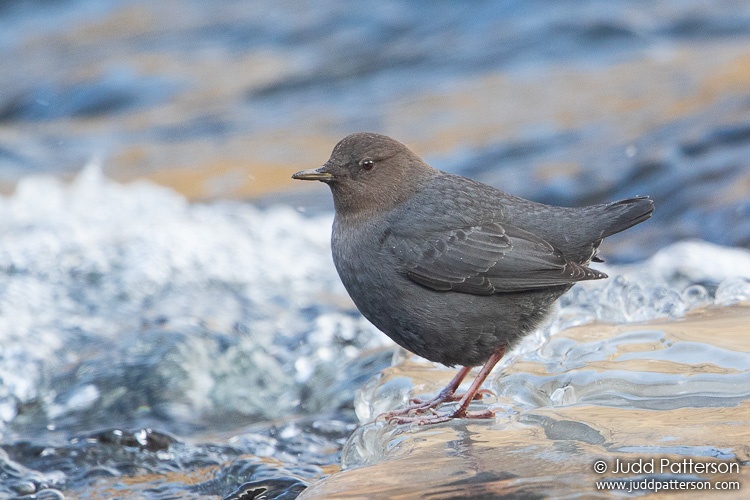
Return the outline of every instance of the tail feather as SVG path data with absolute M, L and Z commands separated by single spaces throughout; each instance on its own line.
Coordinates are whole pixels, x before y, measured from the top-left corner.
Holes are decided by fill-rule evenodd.
M 647 196 L 638 196 L 636 197 L 611 203 L 606 205 L 606 212 L 609 217 L 606 219 L 608 224 L 602 231 L 602 239 L 625 230 L 633 226 L 650 218 L 654 210 L 654 204 L 652 199 Z

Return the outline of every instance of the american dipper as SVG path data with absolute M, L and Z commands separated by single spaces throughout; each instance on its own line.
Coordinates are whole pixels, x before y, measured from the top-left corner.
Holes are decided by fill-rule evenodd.
M 412 400 L 412 406 L 385 414 L 386 418 L 399 422 L 434 423 L 454 418 L 492 418 L 492 411 L 467 412 L 470 402 L 482 396 L 481 385 L 507 349 L 540 324 L 554 302 L 577 281 L 607 278 L 606 274 L 589 268 L 602 239 L 648 219 L 654 210 L 652 199 L 642 196 L 604 204 L 575 208 L 550 206 L 516 197 L 484 184 L 432 168 L 406 146 L 386 136 L 373 133 L 356 133 L 346 137 L 335 146 L 330 158 L 322 167 L 293 174 L 294 179 L 321 181 L 329 185 L 333 195 L 335 214 L 332 236 L 332 250 L 335 267 L 352 300 L 364 316 L 399 345 L 424 358 L 450 366 L 463 366 L 454 379 L 434 399 L 427 401 Z M 459 396 L 456 391 L 473 366 L 484 365 L 466 393 Z M 445 415 L 433 411 L 441 402 L 459 401 L 458 407 Z

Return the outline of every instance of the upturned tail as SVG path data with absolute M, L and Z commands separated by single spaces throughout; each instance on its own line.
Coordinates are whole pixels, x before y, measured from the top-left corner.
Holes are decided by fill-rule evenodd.
M 632 198 L 618 201 L 606 204 L 605 208 L 607 225 L 603 230 L 602 235 L 602 239 L 625 230 L 633 226 L 650 218 L 654 210 L 654 204 L 652 199 L 647 196 L 639 196 Z

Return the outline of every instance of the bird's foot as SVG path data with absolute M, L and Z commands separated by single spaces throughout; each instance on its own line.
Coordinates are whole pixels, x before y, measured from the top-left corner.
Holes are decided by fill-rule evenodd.
M 458 408 L 452 412 L 445 414 L 439 414 L 435 412 L 429 415 L 407 415 L 391 417 L 388 422 L 398 424 L 410 424 L 419 426 L 436 424 L 446 422 L 453 419 L 494 419 L 495 415 L 495 411 L 490 409 L 474 412 L 469 412 L 464 409 Z
M 423 402 L 420 401 L 416 404 L 403 409 L 385 413 L 377 418 L 384 418 L 387 422 L 402 423 L 409 423 L 419 425 L 426 425 L 444 422 L 456 418 L 486 419 L 494 418 L 495 412 L 489 409 L 479 412 L 467 412 L 471 402 L 477 399 L 481 399 L 486 393 L 494 395 L 491 391 L 481 389 L 481 386 L 493 368 L 502 357 L 506 347 L 502 345 L 492 353 L 478 374 L 465 394 L 461 397 L 454 393 L 471 368 L 466 366 L 461 369 L 450 383 L 438 395 L 435 399 Z M 438 414 L 434 409 L 443 402 L 453 402 L 459 400 L 458 405 L 451 414 Z M 424 415 L 429 410 L 432 414 Z
M 443 403 L 448 403 L 462 400 L 467 395 L 463 394 L 457 394 L 453 392 L 442 391 L 435 398 L 427 400 L 416 398 L 410 400 L 411 404 L 404 408 L 394 410 L 381 414 L 378 418 L 390 422 L 397 422 L 404 417 L 406 419 L 419 418 L 420 415 L 433 410 Z M 491 390 L 481 389 L 474 394 L 472 400 L 480 400 L 486 395 L 494 397 L 495 395 Z M 470 418 L 483 418 L 481 417 L 467 417 Z M 449 417 L 453 419 L 459 417 Z
M 385 412 L 377 418 L 382 419 L 388 422 L 397 421 L 402 418 L 412 418 L 424 413 L 432 410 L 444 402 L 452 402 L 460 400 L 461 396 L 453 394 L 441 394 L 435 398 L 428 400 L 414 399 L 410 400 L 411 404 L 403 408 Z

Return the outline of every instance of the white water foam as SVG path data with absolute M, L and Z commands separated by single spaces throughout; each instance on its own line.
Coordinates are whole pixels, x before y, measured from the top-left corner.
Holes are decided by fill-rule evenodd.
M 347 361 L 355 358 L 361 349 L 382 344 L 385 340 L 350 305 L 330 259 L 330 215 L 306 217 L 289 207 L 258 208 L 239 202 L 191 204 L 173 191 L 146 183 L 122 185 L 106 180 L 96 166 L 89 166 L 70 186 L 50 178 L 30 177 L 21 181 L 12 197 L 0 198 L 0 422 L 12 423 L 20 416 L 52 427 L 112 424 L 144 415 L 159 419 L 183 419 L 190 424 L 217 415 L 237 414 L 264 419 L 313 410 L 331 402 L 316 400 Z

